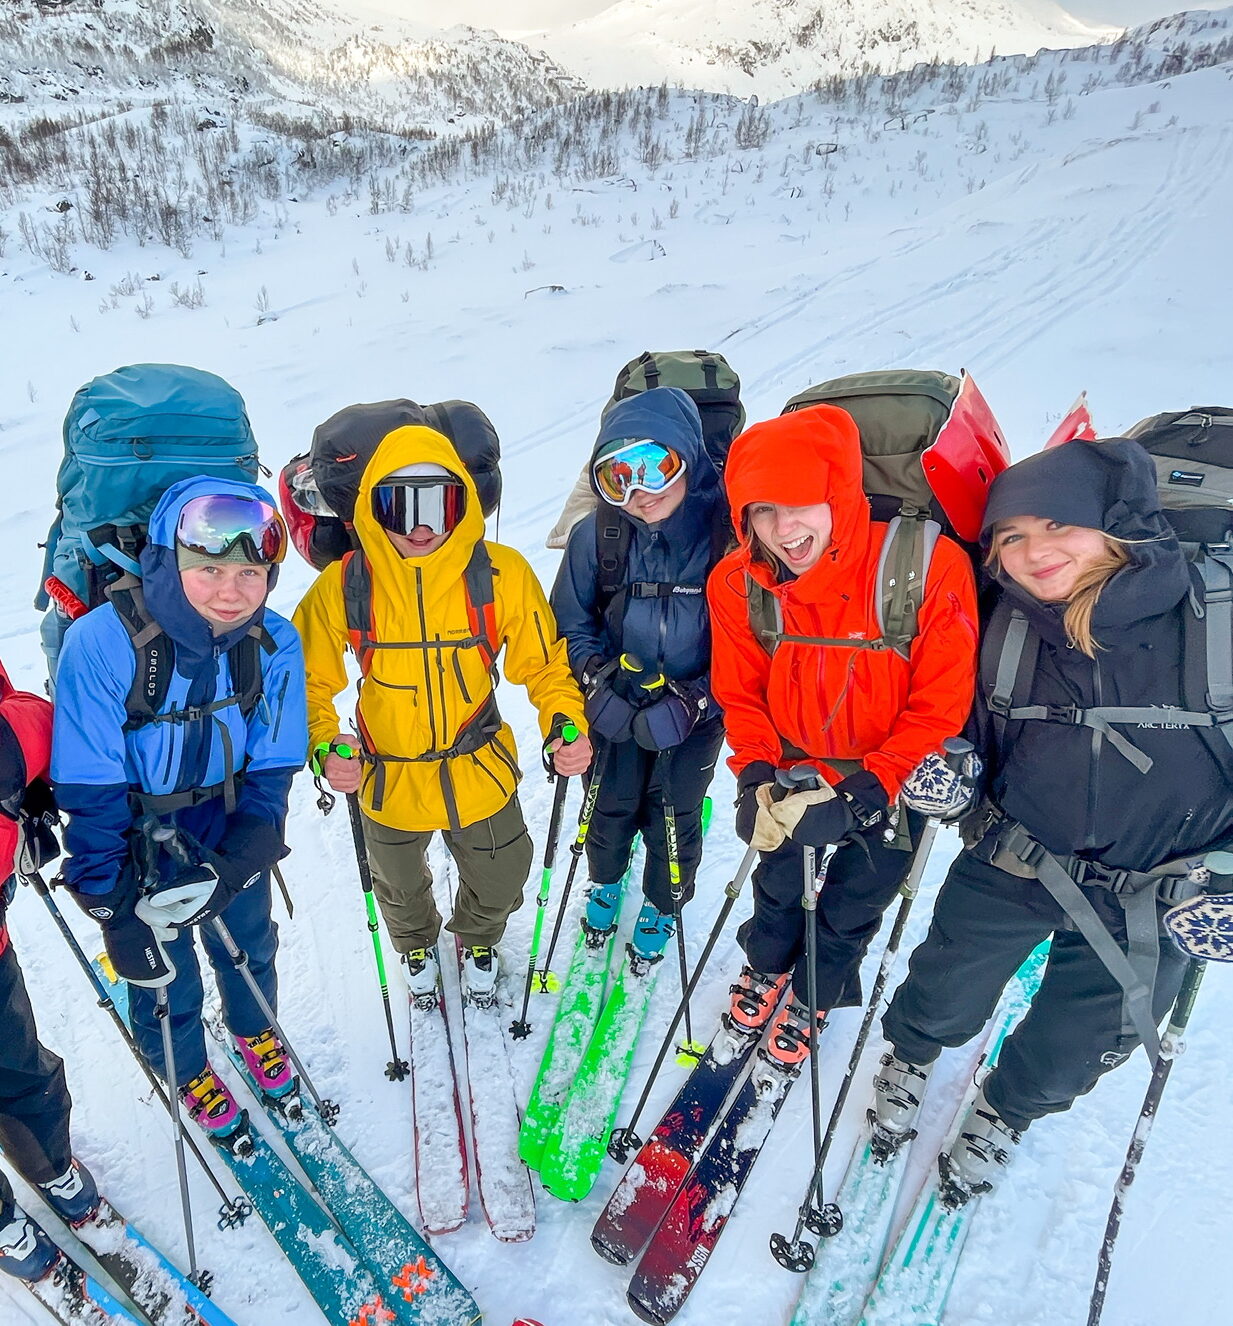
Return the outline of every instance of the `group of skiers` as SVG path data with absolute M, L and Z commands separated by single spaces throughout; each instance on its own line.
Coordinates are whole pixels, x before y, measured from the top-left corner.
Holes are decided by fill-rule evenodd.
M 789 1069 L 805 1060 L 829 1010 L 861 1003 L 859 965 L 910 865 L 926 816 L 961 819 L 965 845 L 940 892 L 931 927 L 882 1023 L 889 1043 L 873 1092 L 877 1120 L 891 1135 L 911 1132 L 938 1052 L 975 1036 L 1027 952 L 1052 933 L 1049 965 L 1031 1013 L 1008 1041 L 950 1151 L 952 1178 L 972 1193 L 992 1186 L 1031 1121 L 1067 1107 L 1154 1030 L 1177 989 L 1184 958 L 1161 931 L 1159 915 L 1193 891 L 1204 852 L 1233 843 L 1232 751 L 1204 720 L 1205 697 L 1192 695 L 1183 651 L 1197 599 L 1183 553 L 1159 506 L 1155 467 L 1137 442 L 1072 440 L 1009 467 L 994 480 L 979 537 L 991 588 L 980 613 L 971 556 L 945 534 L 936 538 L 908 629 L 895 638 L 881 604 L 890 527 L 870 514 L 858 426 L 843 408 L 823 403 L 750 426 L 734 440 L 721 475 L 705 443 L 699 408 L 683 389 L 658 385 L 607 410 L 586 472 L 594 510 L 573 527 L 550 598 L 521 554 L 486 538 L 477 483 L 447 435 L 424 424 L 393 428 L 374 448 L 357 487 L 351 552 L 322 571 L 289 621 L 267 606 L 290 538 L 273 498 L 259 485 L 198 475 L 172 484 L 154 506 L 136 566 L 65 633 L 56 671 L 54 740 L 47 702 L 25 696 L 23 729 L 0 696 L 0 826 L 47 824 L 36 803 L 51 780 L 63 822 L 64 884 L 101 930 L 116 975 L 132 984 L 132 1027 L 147 1063 L 171 1081 L 192 1118 L 220 1139 L 242 1126 L 241 1110 L 205 1050 L 197 933 L 215 970 L 225 1023 L 256 1086 L 272 1097 L 297 1089 L 286 1050 L 232 959 L 240 945 L 269 1008 L 278 1006 L 270 877 L 283 855 L 289 789 L 306 759 L 335 792 L 357 797 L 377 898 L 413 997 L 439 989 L 441 917 L 426 853 L 438 831 L 457 866 L 458 892 L 445 926 L 462 945 L 464 995 L 492 999 L 507 919 L 521 903 L 533 849 L 516 791 L 521 775 L 512 731 L 496 707 L 497 667 L 533 701 L 550 773 L 600 780 L 585 845 L 591 880 L 584 924 L 609 934 L 637 836 L 644 844 L 643 900 L 630 943 L 641 962 L 659 962 L 697 883 L 705 795 L 725 736 L 737 785 L 735 832 L 758 850 L 753 911 L 738 933 L 746 958 L 726 1016 L 745 1029 L 766 1027 L 765 1053 Z M 69 1147 L 62 1065 L 38 1043 L 16 960 L 0 929 L 0 1143 L 16 1168 L 72 1223 L 88 1213 L 95 1185 Z M 35 1279 L 51 1263 L 6 1189 L 0 1192 L 0 1269 Z M 353 730 L 336 712 L 350 648 L 362 674 Z M 826 863 L 814 912 L 800 906 L 805 853 Z M 943 741 L 963 732 L 977 750 L 959 771 L 939 759 Z

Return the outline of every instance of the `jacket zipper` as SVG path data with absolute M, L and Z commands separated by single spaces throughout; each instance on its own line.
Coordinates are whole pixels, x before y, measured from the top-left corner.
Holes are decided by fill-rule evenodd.
M 426 647 L 423 651 L 423 659 L 425 686 L 428 704 L 431 749 L 436 750 L 439 746 L 436 716 L 432 690 L 431 665 L 428 656 L 429 651 Z M 418 611 L 422 641 L 426 646 L 428 642 L 426 619 L 422 590 L 422 570 L 418 565 L 415 569 L 415 577 Z
M 276 715 L 273 725 L 271 736 L 272 742 L 277 742 L 281 726 L 286 693 L 289 685 L 290 673 L 285 671 L 282 683 L 278 693 Z

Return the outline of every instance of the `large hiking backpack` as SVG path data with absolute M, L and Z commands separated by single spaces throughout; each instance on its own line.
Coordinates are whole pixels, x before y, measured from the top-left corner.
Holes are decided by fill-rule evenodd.
M 996 611 L 982 646 L 981 681 L 999 744 L 1003 740 L 1008 720 L 1043 719 L 1098 727 L 1116 750 L 1144 773 L 1151 762 L 1108 723 L 1147 723 L 1196 728 L 1221 766 L 1231 770 L 1233 758 L 1233 408 L 1193 407 L 1190 411 L 1165 413 L 1140 421 L 1123 434 L 1143 446 L 1155 462 L 1161 506 L 1191 565 L 1190 611 L 1184 614 L 1182 653 L 1182 707 L 1094 708 L 1055 715 L 1028 704 L 1040 641 L 1025 615 L 1017 609 Z
M 731 444 L 744 427 L 746 416 L 740 400 L 740 379 L 721 353 L 702 350 L 646 352 L 625 364 L 616 377 L 613 394 L 601 412 L 601 420 L 617 402 L 658 387 L 676 387 L 686 392 L 698 407 L 702 422 L 704 445 L 717 470 L 722 473 Z M 546 542 L 546 548 L 563 549 L 574 526 L 597 506 L 597 500 L 591 488 L 589 462 L 585 464 Z
M 108 587 L 124 573 L 135 574 L 149 516 L 163 492 L 177 480 L 198 474 L 252 483 L 258 474 L 257 447 L 240 393 L 216 375 L 186 366 L 138 363 L 93 379 L 75 393 L 63 427 L 65 453 L 57 478 L 57 514 L 48 535 L 43 572 L 34 606 L 46 612 L 42 629 L 43 644 L 53 681 L 63 635 L 73 617 L 103 603 Z
M 280 473 L 280 501 L 296 548 L 319 571 L 356 546 L 352 531 L 355 504 L 365 467 L 386 435 L 403 426 L 427 426 L 451 441 L 476 485 L 484 517 L 492 516 L 501 499 L 500 444 L 494 425 L 476 404 L 455 400 L 422 406 L 408 398 L 346 406 L 316 428 L 308 451 L 292 458 Z
M 906 658 L 915 635 L 933 551 L 939 536 L 945 533 L 972 552 L 992 479 L 1010 464 L 1009 449 L 987 403 L 965 371 L 959 377 L 936 371 L 894 370 L 850 375 L 822 383 L 792 397 L 784 407 L 783 414 L 825 403 L 845 409 L 857 422 L 864 462 L 863 487 L 869 499 L 873 519 L 890 524 L 879 559 L 876 610 L 879 636 L 867 641 L 790 637 L 797 642 L 879 650 L 891 648 Z M 772 655 L 784 637 L 780 600 L 747 575 L 749 621 L 755 636 Z

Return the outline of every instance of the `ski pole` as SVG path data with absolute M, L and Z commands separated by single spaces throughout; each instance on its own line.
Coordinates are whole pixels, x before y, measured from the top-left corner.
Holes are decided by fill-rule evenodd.
M 757 848 L 749 847 L 732 879 L 724 889 L 725 899 L 684 994 L 679 1002 L 628 1125 L 613 1130 L 608 1145 L 608 1155 L 624 1165 L 631 1152 L 640 1148 L 643 1142 L 636 1132 L 635 1127 L 648 1101 L 659 1072 L 672 1045 L 689 996 L 693 994 L 735 903 L 740 894 L 758 856 Z
M 526 1038 L 532 1029 L 527 1017 L 532 989 L 535 982 L 537 960 L 542 937 L 544 919 L 549 899 L 551 880 L 554 868 L 569 778 L 550 773 L 549 778 L 555 781 L 554 797 L 550 814 L 540 886 L 536 899 L 536 912 L 527 970 L 521 1014 L 510 1026 L 510 1032 L 516 1040 Z M 572 724 L 567 724 L 563 732 L 563 740 L 570 742 L 577 739 L 580 731 Z
M 770 1238 L 771 1251 L 781 1266 L 797 1273 L 807 1272 L 814 1264 L 815 1250 L 802 1236 L 806 1228 L 819 1237 L 832 1237 L 842 1230 L 843 1218 L 838 1205 L 821 1201 L 824 1167 L 880 1002 L 898 954 L 903 934 L 929 858 L 940 821 L 930 817 L 925 824 L 908 872 L 900 888 L 901 902 L 879 965 L 879 970 L 865 1008 L 860 1028 L 802 1201 L 791 1241 L 776 1231 Z M 973 751 L 972 743 L 962 738 L 949 738 L 943 744 L 945 762 L 957 774 L 965 757 Z
M 140 1052 L 131 1031 L 96 971 L 85 954 L 51 894 L 50 889 L 38 871 L 23 875 L 43 901 L 80 967 L 93 987 L 99 1007 L 108 1013 L 147 1079 L 154 1094 L 170 1115 L 178 1110 L 165 1090 L 163 1084 Z M 251 1204 L 242 1196 L 230 1197 L 213 1171 L 195 1140 L 188 1135 L 187 1144 L 221 1199 L 217 1225 L 218 1229 L 238 1227 L 252 1214 Z
M 1174 1060 L 1186 1048 L 1181 1039 L 1191 1014 L 1206 965 L 1203 959 L 1192 957 L 1186 969 L 1181 988 L 1175 1002 L 1150 1081 L 1115 1190 L 1100 1251 L 1097 1271 L 1089 1307 L 1088 1326 L 1098 1326 L 1102 1315 L 1112 1264 L 1114 1246 L 1118 1236 L 1127 1193 L 1134 1180 L 1147 1143 Z
M 176 1166 L 189 1264 L 188 1278 L 195 1284 L 200 1284 L 200 1272 L 198 1267 L 185 1155 L 185 1126 L 180 1110 L 173 1110 L 172 1115 Z M 160 1025 L 164 1063 L 164 1075 L 170 1089 L 179 1093 L 179 1078 L 177 1073 L 168 994 L 168 983 L 157 987 L 155 1016 Z
M 286 1036 L 270 1003 L 251 972 L 248 954 L 238 946 L 221 916 L 214 916 L 209 923 L 222 943 L 230 958 L 287 1054 L 312 1098 L 319 1114 L 325 1123 L 333 1125 L 341 1109 L 335 1102 L 321 1098 L 301 1060 Z
M 693 986 L 689 979 L 683 924 L 683 889 L 680 866 L 679 844 L 676 826 L 676 814 L 671 782 L 673 750 L 660 752 L 659 759 L 665 763 L 662 781 L 663 814 L 672 908 L 675 924 L 680 984 L 682 995 L 681 1004 L 684 1018 L 685 1040 L 679 1048 L 678 1062 L 685 1064 L 697 1063 L 706 1048 L 694 1040 L 691 1021 L 690 996 Z

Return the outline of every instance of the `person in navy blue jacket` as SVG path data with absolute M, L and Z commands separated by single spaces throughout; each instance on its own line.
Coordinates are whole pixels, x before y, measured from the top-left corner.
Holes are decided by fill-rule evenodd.
M 118 581 L 108 602 L 76 622 L 67 633 L 57 676 L 52 768 L 60 808 L 68 813 L 66 881 L 84 910 L 101 924 L 109 957 L 119 976 L 132 984 L 132 1026 L 143 1056 L 166 1077 L 156 1006 L 158 988 L 167 987 L 178 1090 L 195 1120 L 219 1137 L 239 1129 L 243 1118 L 223 1082 L 209 1068 L 201 1018 L 203 989 L 193 937 L 196 926 L 215 970 L 225 1020 L 257 1085 L 269 1095 L 287 1094 L 296 1085 L 285 1052 L 209 922 L 218 915 L 249 958 L 250 969 L 270 1005 L 275 1005 L 277 928 L 271 916 L 270 870 L 285 853 L 283 830 L 291 781 L 304 760 L 308 743 L 303 655 L 295 628 L 266 606 L 288 538 L 270 495 L 255 485 L 200 477 L 180 481 L 165 493 L 152 514 L 139 577 Z
M 644 903 L 634 931 L 634 953 L 646 962 L 658 960 L 674 929 L 664 807 L 675 809 L 682 902 L 691 897 L 702 848 L 702 806 L 723 738 L 722 714 L 709 691 L 710 631 L 705 590 L 707 575 L 727 546 L 726 510 L 719 476 L 705 449 L 697 406 L 677 388 L 657 388 L 615 403 L 605 414 L 589 468 L 599 507 L 573 528 L 550 601 L 586 700 L 586 711 L 599 752 L 593 773 L 601 782 L 586 841 L 592 886 L 584 923 L 591 937 L 612 933 L 621 886 L 638 832 L 645 842 Z

